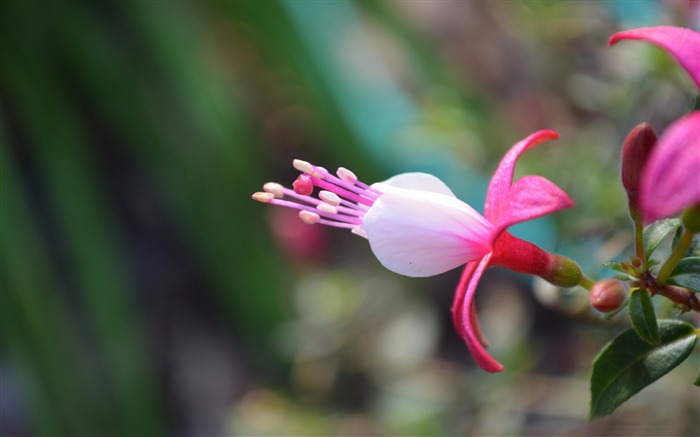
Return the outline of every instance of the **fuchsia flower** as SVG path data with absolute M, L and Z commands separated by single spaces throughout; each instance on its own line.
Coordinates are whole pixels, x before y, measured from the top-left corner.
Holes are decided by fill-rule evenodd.
M 526 150 L 542 141 L 557 138 L 557 132 L 543 130 L 530 136 L 513 146 L 503 159 L 490 182 L 483 216 L 467 204 L 459 200 L 445 184 L 434 176 L 423 173 L 404 173 L 370 186 L 359 181 L 351 171 L 340 167 L 335 176 L 323 168 L 298 160 L 294 161 L 294 167 L 303 172 L 295 182 L 293 190 L 274 183 L 264 184 L 264 191 L 253 194 L 254 200 L 298 209 L 302 221 L 349 229 L 368 239 L 373 253 L 386 268 L 402 275 L 420 277 L 436 275 L 466 264 L 465 270 L 457 290 L 452 310 L 456 328 L 481 367 L 490 372 L 500 371 L 504 368 L 486 353 L 475 317 L 473 296 L 482 273 L 488 266 L 501 265 L 523 273 L 535 274 L 562 286 L 576 286 L 581 278 L 580 269 L 570 260 L 546 253 L 534 245 L 511 236 L 506 230 L 509 226 L 573 206 L 571 199 L 557 186 L 541 176 L 525 176 L 512 184 L 514 166 L 519 156 Z M 314 187 L 320 188 L 318 199 L 310 196 Z
M 640 188 L 640 205 L 644 220 L 648 223 L 677 214 L 686 208 L 700 203 L 700 111 L 695 111 L 673 122 L 660 137 L 643 169 Z M 628 30 L 614 34 L 609 41 L 610 46 L 624 39 L 643 40 L 657 45 L 667 51 L 689 74 L 700 90 L 700 33 L 690 29 L 666 26 L 658 26 Z

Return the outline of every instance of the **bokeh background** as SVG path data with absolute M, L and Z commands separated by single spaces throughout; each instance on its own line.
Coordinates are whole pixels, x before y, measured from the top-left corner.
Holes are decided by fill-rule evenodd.
M 1 67 L 0 430 L 4 435 L 695 435 L 700 428 L 698 391 L 690 384 L 697 374 L 698 355 L 620 408 L 612 418 L 587 423 L 589 365 L 602 345 L 628 325 L 623 315 L 604 323 L 588 306 L 582 290 L 561 291 L 504 270 L 490 269 L 479 287 L 478 304 L 494 355 L 505 363 L 507 372 L 493 376 L 478 369 L 451 325 L 449 309 L 459 270 L 428 279 L 406 279 L 381 268 L 364 240 L 345 231 L 304 225 L 294 213 L 253 202 L 249 196 L 269 180 L 290 183 L 296 176 L 290 161 L 299 157 L 330 168 L 346 166 L 370 183 L 407 170 L 429 171 L 445 180 L 459 196 L 481 210 L 486 183 L 502 154 L 515 142 L 541 128 L 557 129 L 562 138 L 529 151 L 520 161 L 516 175 L 541 174 L 568 191 L 578 207 L 515 229 L 514 233 L 578 259 L 592 277 L 603 276 L 602 262 L 628 256 L 631 238 L 618 171 L 621 142 L 633 125 L 648 120 L 659 130 L 693 106 L 697 93 L 685 73 L 661 50 L 638 42 L 607 48 L 607 38 L 618 29 L 663 24 L 698 27 L 698 1 L 299 1 L 132 1 L 5 0 L 0 3 Z M 677 310 L 661 305 L 660 313 L 674 315 Z

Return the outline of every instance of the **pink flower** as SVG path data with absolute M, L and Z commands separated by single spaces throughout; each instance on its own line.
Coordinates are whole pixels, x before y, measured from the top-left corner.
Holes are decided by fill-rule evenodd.
M 673 216 L 687 208 L 700 203 L 700 111 L 695 111 L 672 123 L 662 134 L 643 171 L 641 183 L 641 210 L 646 223 L 650 223 L 664 218 Z
M 465 270 L 457 290 L 453 306 L 455 326 L 480 366 L 489 372 L 500 371 L 504 368 L 486 353 L 474 314 L 473 296 L 482 273 L 488 266 L 501 265 L 520 272 L 539 275 L 553 282 L 567 286 L 578 285 L 581 275 L 577 265 L 574 269 L 559 257 L 548 254 L 532 244 L 511 236 L 506 230 L 509 226 L 573 206 L 571 199 L 557 186 L 541 176 L 525 176 L 512 184 L 514 166 L 519 156 L 526 150 L 540 142 L 559 137 L 556 132 L 544 130 L 530 136 L 513 146 L 501 162 L 490 183 L 483 215 L 458 199 L 444 183 L 432 175 L 421 173 L 404 173 L 370 186 L 360 182 L 352 172 L 343 168 L 338 169 L 337 176 L 320 167 L 298 160 L 293 165 L 303 173 L 295 183 L 294 191 L 275 183 L 265 183 L 264 191 L 253 194 L 254 200 L 299 209 L 300 218 L 308 223 L 315 223 L 349 229 L 368 240 L 374 254 L 386 268 L 402 275 L 420 277 L 436 275 L 466 264 Z M 317 199 L 310 196 L 314 185 L 321 189 Z
M 644 167 L 641 178 L 640 195 L 641 209 L 644 220 L 648 223 L 677 214 L 686 208 L 700 203 L 700 111 L 695 111 L 677 120 L 666 129 L 651 153 Z M 614 34 L 609 41 L 610 46 L 623 39 L 642 40 L 653 43 L 667 51 L 688 73 L 700 90 L 700 33 L 690 29 L 666 26 L 658 26 L 628 30 Z

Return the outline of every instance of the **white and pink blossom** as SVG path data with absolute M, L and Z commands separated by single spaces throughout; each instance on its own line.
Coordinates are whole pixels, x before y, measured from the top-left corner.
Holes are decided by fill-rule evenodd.
M 253 194 L 253 199 L 266 203 L 298 209 L 300 218 L 306 223 L 345 228 L 367 239 L 375 256 L 388 269 L 399 274 L 415 277 L 433 276 L 466 264 L 456 292 L 452 310 L 456 329 L 464 340 L 479 366 L 490 372 L 503 371 L 503 366 L 488 355 L 484 348 L 485 342 L 476 321 L 473 297 L 483 271 L 490 266 L 500 265 L 522 273 L 538 275 L 558 285 L 571 287 L 580 283 L 582 275 L 577 265 L 567 258 L 550 254 L 532 244 L 512 236 L 506 231 L 509 226 L 574 206 L 569 196 L 551 182 L 541 176 L 525 176 L 512 183 L 514 167 L 520 155 L 534 145 L 559 137 L 555 131 L 544 130 L 535 133 L 514 145 L 502 160 L 490 182 L 483 215 L 461 200 L 437 177 L 423 173 L 404 173 L 370 186 L 362 182 L 349 170 L 340 167 L 334 176 L 324 168 L 296 159 L 293 165 L 302 173 L 290 189 L 276 183 L 265 183 L 264 191 Z M 315 187 L 319 189 L 317 197 L 312 196 Z

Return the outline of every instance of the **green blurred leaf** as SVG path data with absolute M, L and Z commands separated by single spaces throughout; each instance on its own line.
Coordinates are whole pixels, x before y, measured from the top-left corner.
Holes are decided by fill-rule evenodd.
M 700 292 L 700 257 L 689 257 L 681 260 L 671 274 L 671 277 L 668 281 L 669 284 L 676 285 L 691 289 L 696 292 Z
M 671 218 L 658 221 L 645 228 L 643 235 L 643 241 L 645 252 L 645 256 L 648 260 L 654 251 L 665 237 L 680 226 L 680 220 L 677 218 Z
M 675 250 L 679 243 L 681 237 L 683 233 L 683 228 L 679 226 L 675 231 L 672 241 L 671 246 L 671 250 Z
M 700 234 L 695 234 L 689 246 L 684 255 L 691 257 L 700 256 Z M 678 228 L 673 236 L 673 240 L 671 243 L 671 250 L 676 250 L 676 247 L 678 247 L 678 242 L 681 241 L 681 237 L 683 234 L 683 227 L 678 227 Z
M 655 346 L 641 340 L 633 329 L 627 330 L 606 345 L 594 362 L 590 385 L 591 395 L 589 418 L 593 420 L 610 414 L 632 396 L 664 375 L 684 361 L 690 354 L 697 340 L 695 329 L 692 325 L 678 320 L 659 320 L 660 345 Z
M 700 257 L 700 234 L 695 234 L 692 239 L 690 244 L 684 255 L 684 256 L 689 257 Z M 675 250 L 677 247 L 683 234 L 684 228 L 680 226 L 676 231 L 672 240 L 671 249 Z
M 631 274 L 631 269 L 629 265 L 629 263 L 623 262 L 618 262 L 610 261 L 612 262 L 607 262 L 603 264 L 604 267 L 624 274 L 628 276 Z
M 42 237 L 36 217 L 32 215 L 31 202 L 18 168 L 17 160 L 13 153 L 13 141 L 6 131 L 6 118 L 3 110 L 0 126 L 0 139 L 3 145 L 0 149 L 0 232 L 0 303 L 0 338 L 4 350 L 18 362 L 23 370 L 22 387 L 31 402 L 29 406 L 34 420 L 33 431 L 40 435 L 94 434 L 99 432 L 100 414 L 85 415 L 87 408 L 99 403 L 93 400 L 103 394 L 103 389 L 90 391 L 85 377 L 94 375 L 80 366 L 84 353 L 76 340 L 78 329 L 62 295 L 55 267 L 48 256 L 47 242 Z M 87 393 L 84 397 L 75 396 L 75 392 Z
M 700 386 L 700 374 L 699 372 L 698 376 L 694 382 L 694 385 L 699 386 Z
M 686 252 L 685 256 L 690 257 L 700 257 L 700 234 L 695 234 L 692 241 L 690 246 Z
M 120 239 L 107 193 L 102 183 L 96 148 L 92 144 L 89 130 L 82 117 L 81 106 L 70 92 L 70 88 L 61 78 L 51 57 L 41 56 L 43 39 L 30 40 L 20 31 L 6 35 L 8 39 L 21 43 L 3 45 L 2 76 L 25 132 L 27 145 L 36 161 L 36 167 L 49 200 L 47 207 L 55 221 L 59 242 L 68 254 L 62 273 L 75 280 L 82 306 L 88 315 L 87 328 L 94 329 L 96 374 L 105 375 L 107 383 L 100 384 L 99 396 L 92 396 L 75 383 L 65 396 L 82 396 L 85 401 L 77 421 L 86 421 L 85 417 L 104 415 L 100 431 L 124 434 L 161 434 L 161 404 L 155 389 L 155 377 L 147 351 L 146 339 L 142 335 L 142 321 L 134 297 L 132 279 L 123 256 L 125 242 Z M 14 30 L 40 28 L 50 36 L 56 29 L 57 19 L 82 9 L 78 3 L 56 3 L 15 2 L 23 7 L 13 12 Z M 73 367 L 71 377 L 77 380 L 87 379 L 80 369 Z M 52 38 L 52 47 L 60 47 L 68 42 L 62 37 Z M 71 424 L 68 434 L 83 434 L 82 428 Z
M 658 345 L 661 341 L 659 334 L 655 311 L 649 294 L 646 289 L 637 289 L 631 293 L 629 301 L 629 312 L 632 322 L 633 328 L 642 339 L 647 342 L 654 345 Z
M 637 270 L 643 272 L 647 270 L 656 265 L 660 264 L 660 261 L 652 259 L 650 260 L 648 260 Z
M 667 281 L 668 284 L 686 288 L 694 292 L 700 292 L 700 275 L 694 274 L 696 275 L 685 275 L 672 278 Z

